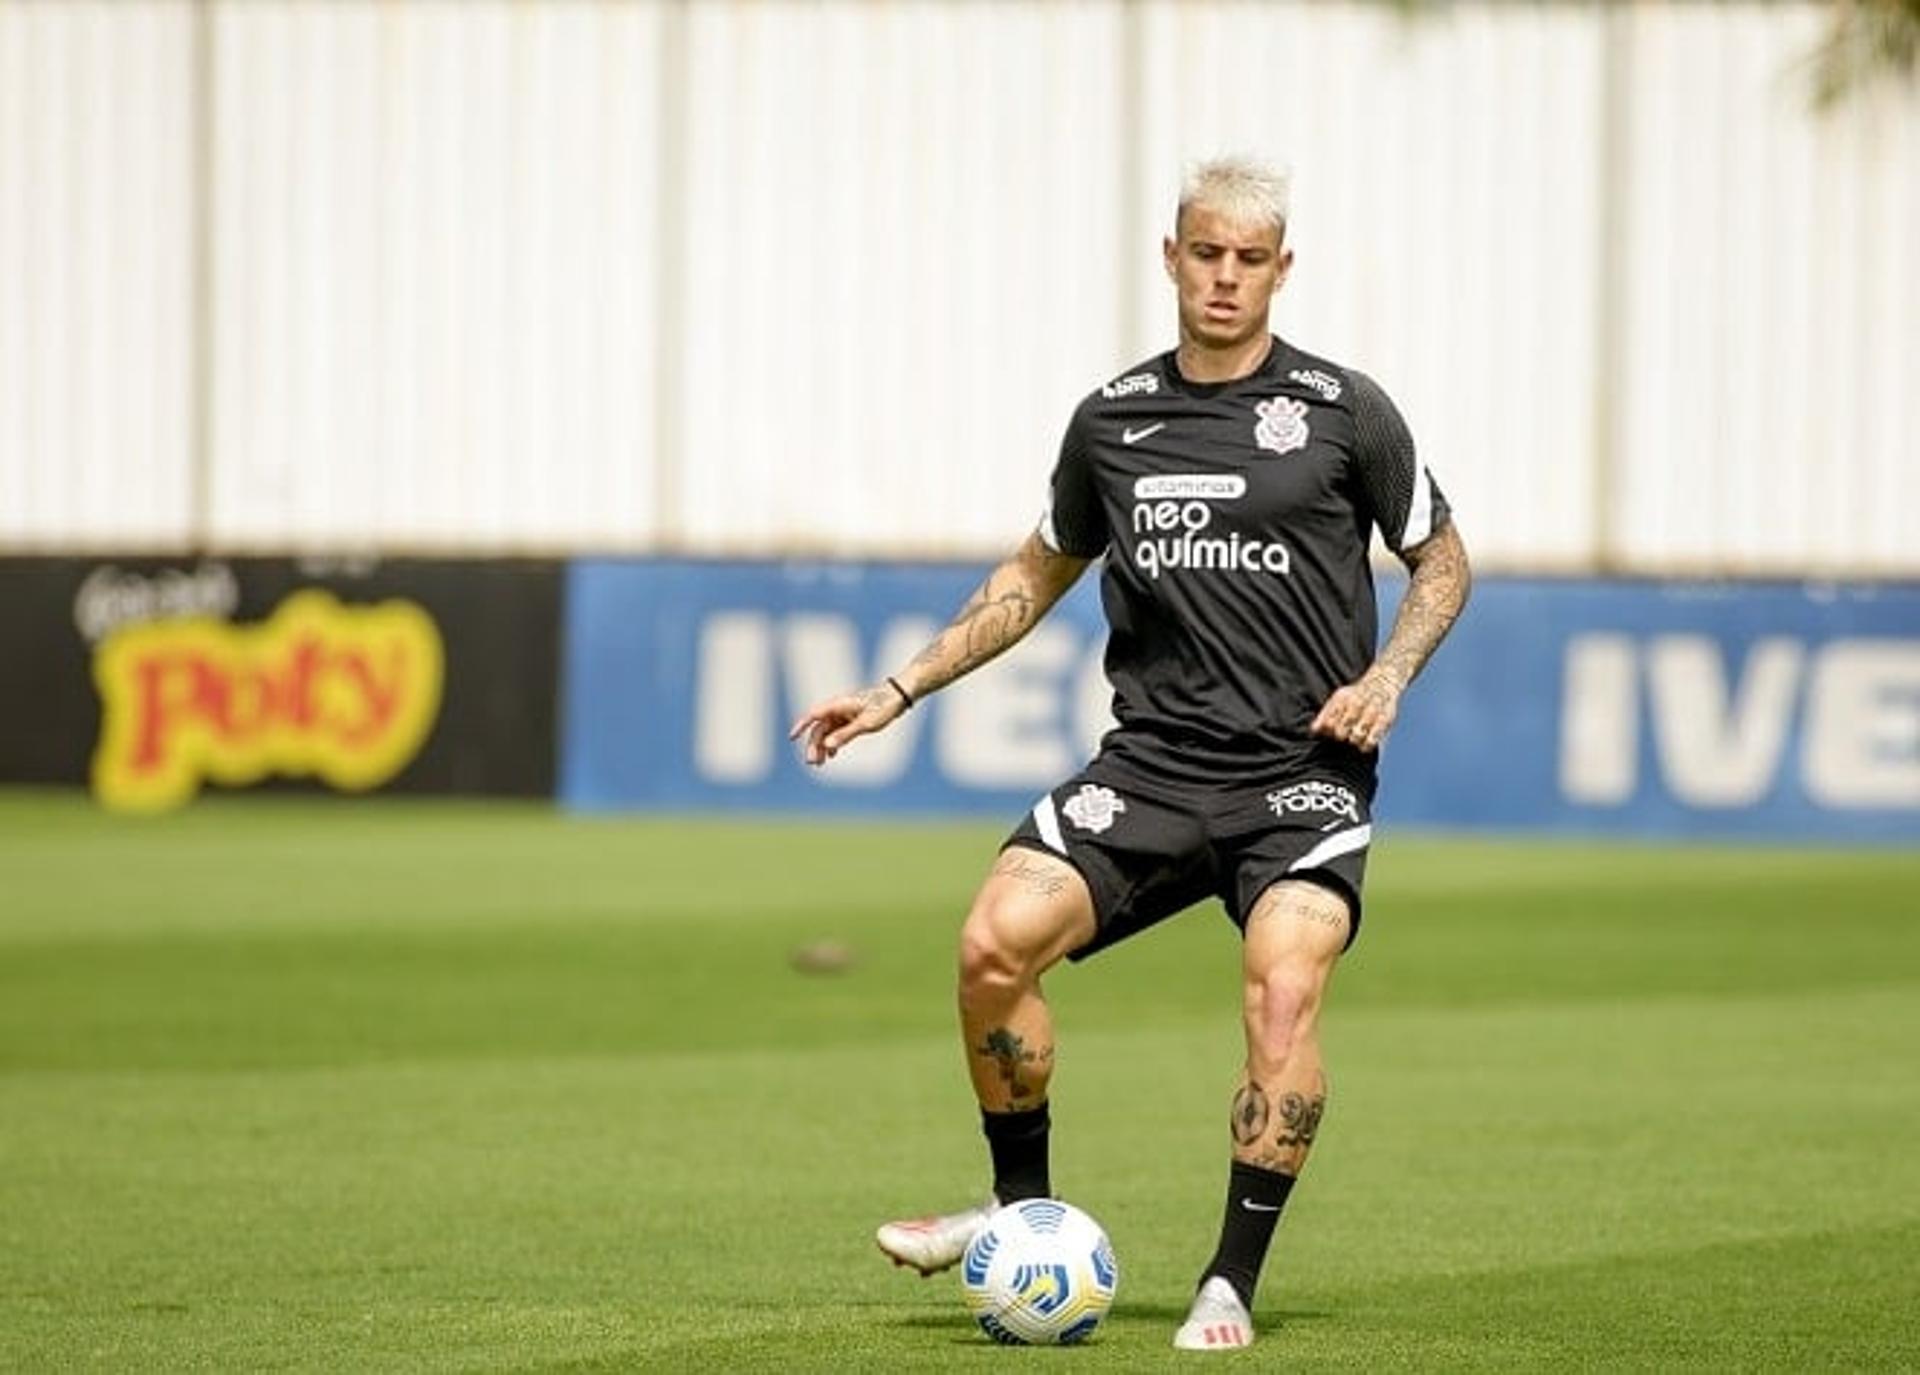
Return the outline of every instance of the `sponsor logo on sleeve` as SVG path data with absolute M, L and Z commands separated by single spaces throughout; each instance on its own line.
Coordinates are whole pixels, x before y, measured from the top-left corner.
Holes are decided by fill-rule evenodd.
M 1324 371 L 1316 369 L 1297 369 L 1288 373 L 1288 378 L 1312 389 L 1318 393 L 1327 401 L 1331 402 L 1338 399 L 1342 390 L 1341 384 L 1338 379 Z
M 1126 375 L 1101 387 L 1102 398 L 1113 400 L 1132 396 L 1156 394 L 1160 388 L 1157 374 L 1147 372 Z

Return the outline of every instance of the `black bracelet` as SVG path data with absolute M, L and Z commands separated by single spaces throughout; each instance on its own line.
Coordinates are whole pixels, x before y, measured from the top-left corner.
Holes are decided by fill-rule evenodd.
M 910 710 L 915 704 L 915 698 L 890 674 L 885 680 L 901 698 L 903 703 L 903 710 Z

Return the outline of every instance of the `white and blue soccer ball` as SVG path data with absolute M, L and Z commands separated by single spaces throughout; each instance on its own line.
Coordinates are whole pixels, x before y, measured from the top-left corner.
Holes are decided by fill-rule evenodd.
M 1084 1341 L 1098 1326 L 1112 1305 L 1118 1281 L 1118 1267 L 1109 1239 L 1098 1223 L 1084 1211 L 1054 1199 L 1028 1199 L 996 1210 L 970 1244 L 961 1263 L 961 1281 L 967 1305 L 984 1331 L 997 1342 L 1012 1345 L 1070 1344 Z

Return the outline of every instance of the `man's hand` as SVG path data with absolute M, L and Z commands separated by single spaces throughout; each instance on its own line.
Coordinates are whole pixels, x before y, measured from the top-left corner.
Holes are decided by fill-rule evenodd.
M 1310 727 L 1313 734 L 1345 742 L 1367 752 L 1377 751 L 1397 717 L 1397 707 L 1404 685 L 1395 682 L 1389 674 L 1372 668 L 1354 683 L 1337 689 L 1323 706 Z
M 882 683 L 854 693 L 831 698 L 808 709 L 792 726 L 788 739 L 802 741 L 803 756 L 809 765 L 818 766 L 832 758 L 847 744 L 861 736 L 884 728 L 907 710 L 907 702 L 889 683 Z

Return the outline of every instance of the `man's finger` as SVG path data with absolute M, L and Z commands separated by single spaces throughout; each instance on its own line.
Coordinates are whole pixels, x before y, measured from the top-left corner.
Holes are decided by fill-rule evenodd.
M 1335 692 L 1321 709 L 1311 728 L 1313 732 L 1337 737 L 1343 734 L 1348 726 L 1353 695 L 1344 687 Z
M 797 739 L 811 727 L 825 724 L 839 711 L 840 699 L 833 699 L 811 707 L 796 720 L 789 734 L 789 739 Z
M 855 722 L 850 721 L 825 736 L 822 743 L 830 758 L 852 740 L 865 733 L 864 729 L 855 729 Z

